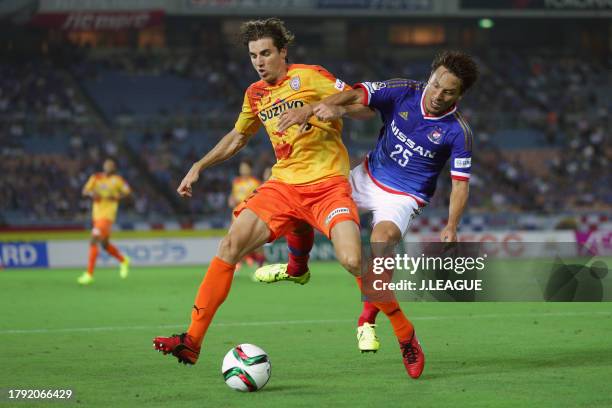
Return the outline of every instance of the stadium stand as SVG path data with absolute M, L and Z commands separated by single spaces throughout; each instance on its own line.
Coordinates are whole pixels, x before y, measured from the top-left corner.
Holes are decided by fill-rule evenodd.
M 235 175 L 236 159 L 203 173 L 205 182 L 197 185 L 194 201 L 179 201 L 173 192 L 190 165 L 232 127 L 242 102 L 244 88 L 256 78 L 249 64 L 229 57 L 220 49 L 170 51 L 113 51 L 90 52 L 72 61 L 10 61 L 0 64 L 0 127 L 1 155 L 0 208 L 4 224 L 55 223 L 83 223 L 87 216 L 87 201 L 80 198 L 80 189 L 88 174 L 96 171 L 105 156 L 117 157 L 121 171 L 137 191 L 119 220 L 125 225 L 138 222 L 158 223 L 173 215 L 175 220 L 189 224 L 204 220 L 211 226 L 225 226 L 230 217 L 226 203 L 230 179 Z M 481 80 L 460 105 L 476 133 L 476 150 L 469 210 L 463 225 L 476 229 L 484 223 L 495 225 L 495 218 L 504 213 L 507 225 L 513 213 L 558 214 L 591 212 L 609 214 L 612 208 L 609 136 L 609 97 L 601 86 L 610 70 L 604 63 L 553 53 L 492 49 L 478 55 L 482 70 Z M 348 83 L 402 76 L 426 80 L 431 56 L 342 61 L 299 46 L 294 55 L 299 62 L 321 64 Z M 345 140 L 356 164 L 374 142 L 378 124 L 346 120 Z M 420 218 L 414 229 L 436 227 L 443 220 L 451 180 L 442 177 L 429 211 L 435 219 Z M 255 158 L 256 174 L 275 161 L 265 135 L 259 134 L 240 155 Z

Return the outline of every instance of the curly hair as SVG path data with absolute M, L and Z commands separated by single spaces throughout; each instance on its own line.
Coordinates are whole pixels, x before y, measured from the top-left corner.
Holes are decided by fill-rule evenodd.
M 240 30 L 240 37 L 244 46 L 248 46 L 249 42 L 258 40 L 262 38 L 271 38 L 276 48 L 279 50 L 286 48 L 294 41 L 294 36 L 285 26 L 284 22 L 277 18 L 270 18 L 263 20 L 254 20 L 248 21 L 242 24 Z
M 479 75 L 479 70 L 477 65 L 473 58 L 469 54 L 459 51 L 443 51 L 437 54 L 432 63 L 432 71 L 435 71 L 438 67 L 443 66 L 456 76 L 461 80 L 461 92 L 462 94 L 470 88 L 476 81 Z

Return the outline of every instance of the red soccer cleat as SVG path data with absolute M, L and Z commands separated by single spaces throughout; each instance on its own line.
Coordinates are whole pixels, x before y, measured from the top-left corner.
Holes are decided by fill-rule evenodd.
M 165 355 L 170 353 L 178 359 L 179 363 L 190 364 L 192 365 L 196 363 L 199 356 L 200 347 L 196 346 L 189 336 L 185 333 L 178 335 L 173 335 L 170 337 L 157 337 L 153 339 L 154 349 L 161 352 Z
M 403 362 L 407 371 L 410 376 L 415 379 L 419 378 L 423 371 L 425 363 L 425 357 L 419 342 L 414 332 L 411 339 L 407 341 L 399 343 L 403 358 Z

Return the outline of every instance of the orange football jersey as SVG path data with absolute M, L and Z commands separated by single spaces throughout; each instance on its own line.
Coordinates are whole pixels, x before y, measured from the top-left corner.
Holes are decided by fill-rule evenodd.
M 269 136 L 275 152 L 277 162 L 272 169 L 272 178 L 291 184 L 311 184 L 333 176 L 348 176 L 350 168 L 348 152 L 341 139 L 341 135 L 343 123 L 341 119 L 329 122 L 320 121 L 313 116 L 309 121 L 309 127 L 300 135 L 298 125 L 293 126 L 284 132 L 278 132 L 277 125 L 281 114 L 290 109 L 317 102 L 328 96 L 350 88 L 323 68 L 315 65 L 292 64 L 288 68 L 287 76 L 273 85 L 260 81 L 253 84 L 246 90 L 242 110 L 235 125 L 236 130 L 243 134 L 252 135 L 258 131 L 259 127 L 263 124 Z
M 231 194 L 236 203 L 239 203 L 243 201 L 261 184 L 259 180 L 254 177 L 249 176 L 247 177 L 237 177 L 233 179 L 232 186 L 232 190 Z
M 121 176 L 115 174 L 108 176 L 103 173 L 96 173 L 89 178 L 84 188 L 85 192 L 95 193 L 98 197 L 93 203 L 92 216 L 93 220 L 108 219 L 106 220 L 115 221 L 118 207 L 119 199 L 123 196 L 131 192 L 129 185 Z

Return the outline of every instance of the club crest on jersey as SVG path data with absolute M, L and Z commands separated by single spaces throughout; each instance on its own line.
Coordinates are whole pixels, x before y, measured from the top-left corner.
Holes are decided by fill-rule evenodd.
M 437 127 L 427 135 L 428 138 L 431 142 L 436 144 L 440 144 L 443 135 L 442 130 L 441 128 Z
M 295 76 L 297 77 L 293 77 L 290 82 L 290 87 L 295 91 L 299 90 L 301 85 L 301 84 L 299 76 Z

